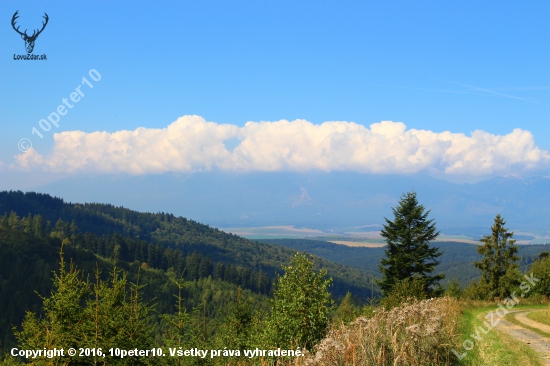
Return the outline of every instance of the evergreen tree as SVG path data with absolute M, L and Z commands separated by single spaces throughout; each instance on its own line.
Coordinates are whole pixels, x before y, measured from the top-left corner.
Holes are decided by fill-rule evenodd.
M 109 348 L 116 347 L 123 349 L 151 349 L 154 345 L 154 328 L 151 323 L 151 315 L 152 307 L 143 304 L 139 290 L 143 287 L 133 284 L 128 285 L 125 272 L 121 277 L 116 267 L 112 269 L 109 282 L 101 281 L 99 271 L 96 271 L 96 283 L 93 285 L 82 279 L 82 273 L 72 266 L 66 271 L 62 252 L 60 252 L 60 268 L 58 273 L 54 273 L 53 281 L 54 287 L 50 297 L 43 297 L 43 317 L 37 318 L 33 312 L 27 312 L 20 331 L 14 331 L 21 349 L 101 348 L 105 354 Z M 160 360 L 150 360 L 143 358 L 106 358 L 93 356 L 71 358 L 63 357 L 55 357 L 51 359 L 42 356 L 32 362 L 37 365 L 65 365 L 69 364 L 88 365 L 108 364 L 113 365 L 137 365 L 158 363 Z
M 75 237 L 79 230 L 76 224 L 75 225 L 75 220 L 73 219 L 71 224 L 68 227 L 68 232 L 67 236 L 71 239 L 71 242 L 74 242 Z
M 190 322 L 190 315 L 186 310 L 184 306 L 183 290 L 185 286 L 182 273 L 178 279 L 173 273 L 170 276 L 170 280 L 178 289 L 178 294 L 175 296 L 177 300 L 176 304 L 177 308 L 175 314 L 162 314 L 161 319 L 163 334 L 162 340 L 164 345 L 168 347 L 178 347 L 193 346 L 193 342 L 196 338 L 196 334 L 186 334 L 186 331 Z M 178 366 L 182 364 L 182 360 L 179 357 L 173 364 Z
M 251 304 L 247 299 L 243 299 L 241 287 L 239 286 L 236 301 L 229 304 L 225 312 L 226 313 L 224 321 L 217 330 L 215 338 L 219 349 L 228 348 L 226 349 L 240 350 L 242 358 L 224 359 L 224 364 L 230 364 L 245 363 L 251 359 L 244 357 L 244 350 L 256 348 L 254 347 L 252 334 L 254 331 L 254 315 Z
M 144 286 L 132 283 L 128 284 L 127 277 L 127 272 L 122 272 L 114 268 L 110 271 L 109 282 L 101 280 L 99 270 L 95 275 L 95 284 L 91 290 L 83 310 L 85 320 L 80 331 L 79 347 L 97 348 L 101 347 L 104 351 L 110 348 L 130 349 L 134 348 L 143 349 L 151 349 L 154 345 L 154 329 L 151 319 L 152 307 L 147 305 L 142 302 L 140 291 Z M 108 365 L 135 365 L 150 364 L 147 360 L 138 358 L 134 359 L 108 358 Z M 102 357 L 97 357 L 90 364 L 102 364 Z
M 33 221 L 33 232 L 35 236 L 42 237 L 45 235 L 44 226 L 44 221 L 43 217 L 39 214 L 34 216 Z
M 89 284 L 80 278 L 80 273 L 71 265 L 70 270 L 66 270 L 62 251 L 60 255 L 61 260 L 59 273 L 54 273 L 53 281 L 55 289 L 49 298 L 43 298 L 43 307 L 44 317 L 38 319 L 33 312 L 28 312 L 23 322 L 21 331 L 15 331 L 15 335 L 19 342 L 20 348 L 31 349 L 78 348 L 83 337 L 79 332 L 82 328 L 86 320 L 84 316 L 82 304 L 90 290 Z M 66 361 L 57 357 L 50 360 L 52 365 L 63 365 Z
M 156 267 L 157 263 L 157 258 L 156 256 L 157 252 L 156 252 L 154 244 L 149 244 L 148 247 L 147 255 L 147 259 L 146 262 L 148 267 Z
M 347 291 L 347 293 L 334 313 L 333 318 L 333 323 L 338 326 L 342 324 L 347 324 L 352 321 L 359 316 L 360 308 L 355 306 L 351 293 Z
M 13 229 L 18 230 L 19 230 L 20 226 L 19 217 L 14 211 L 11 211 L 8 221 L 8 226 Z
M 224 279 L 223 275 L 224 276 L 225 267 L 223 263 L 217 263 L 214 272 L 214 279 L 219 279 L 223 280 Z
M 8 222 L 9 222 L 7 214 L 7 211 L 2 217 L 0 220 L 0 227 L 5 228 L 7 228 L 6 229 L 10 227 Z
M 494 297 L 505 297 L 509 287 L 514 285 L 516 281 L 509 283 L 511 281 L 503 281 L 508 277 L 513 277 L 513 272 L 517 272 L 518 265 L 514 263 L 520 259 L 515 253 L 519 252 L 512 234 L 504 227 L 506 223 L 499 213 L 494 220 L 494 224 L 491 228 L 491 235 L 485 236 L 480 240 L 484 245 L 478 247 L 477 250 L 483 257 L 480 262 L 474 262 L 475 266 L 482 271 L 482 281 L 487 285 L 490 292 L 489 296 Z
M 55 227 L 52 230 L 50 235 L 53 237 L 56 237 L 62 240 L 67 237 L 67 226 L 65 222 L 63 220 L 59 219 L 56 223 Z
M 425 211 L 424 206 L 419 204 L 415 192 L 408 192 L 402 196 L 398 206 L 392 209 L 394 216 L 393 222 L 385 218 L 386 223 L 380 234 L 385 238 L 387 246 L 385 250 L 386 258 L 382 259 L 379 266 L 383 276 L 379 284 L 382 290 L 386 296 L 390 294 L 393 288 L 397 283 L 407 279 L 418 278 L 423 284 L 426 293 L 431 294 L 440 292 L 438 281 L 444 278 L 444 274 L 430 275 L 439 263 L 436 259 L 442 254 L 439 249 L 430 247 L 429 242 L 437 238 L 439 234 L 432 220 L 427 219 L 430 211 Z
M 445 296 L 448 296 L 456 298 L 460 298 L 463 292 L 462 287 L 460 283 L 455 276 L 447 285 L 445 291 Z
M 30 212 L 26 218 L 25 217 L 21 218 L 20 224 L 24 232 L 28 233 L 32 232 L 32 216 Z

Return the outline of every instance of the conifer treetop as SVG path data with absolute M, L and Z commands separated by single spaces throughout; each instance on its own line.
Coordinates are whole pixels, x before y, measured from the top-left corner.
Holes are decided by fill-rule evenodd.
M 437 238 L 440 233 L 437 229 L 432 219 L 427 219 L 430 211 L 426 211 L 424 206 L 418 203 L 416 191 L 404 193 L 397 207 L 392 208 L 394 219 L 385 218 L 386 223 L 381 231 L 381 236 L 385 238 L 387 246 L 385 250 L 386 258 L 382 259 L 380 266 L 383 277 L 379 284 L 386 296 L 391 291 L 397 282 L 418 277 L 423 281 L 427 293 L 431 293 L 438 281 L 444 278 L 444 274 L 430 275 L 438 264 L 437 258 L 442 254 L 439 249 L 430 247 L 429 243 Z

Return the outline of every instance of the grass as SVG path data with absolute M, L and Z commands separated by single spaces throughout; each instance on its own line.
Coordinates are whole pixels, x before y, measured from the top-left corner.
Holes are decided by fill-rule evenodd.
M 481 326 L 487 330 L 487 326 L 483 326 L 485 315 L 496 309 L 496 305 L 465 309 L 463 315 L 459 329 L 462 335 L 462 341 L 464 342 L 469 340 L 474 342 L 474 347 L 467 352 L 464 348 L 456 349 L 459 354 L 467 353 L 461 361 L 461 365 L 470 365 L 474 366 L 491 365 L 530 365 L 537 366 L 542 365 L 540 358 L 537 353 L 525 344 L 514 339 L 509 336 L 494 329 L 485 334 L 479 331 L 478 332 L 482 339 L 476 340 L 471 337 Z
M 370 318 L 361 317 L 346 325 L 334 326 L 323 341 L 316 348 L 316 354 L 309 354 L 303 358 L 294 360 L 294 365 L 309 365 L 326 366 L 367 364 L 372 365 L 452 365 L 471 366 L 502 365 L 539 366 L 543 365 L 540 355 L 526 344 L 496 329 L 488 329 L 486 323 L 491 321 L 484 316 L 499 308 L 494 302 L 482 301 L 458 301 L 448 297 L 443 298 L 419 301 L 388 310 L 378 306 Z M 514 310 L 533 309 L 543 309 L 535 320 L 542 319 L 548 321 L 549 310 L 547 302 L 543 304 L 537 299 L 514 307 Z M 495 315 L 495 320 L 500 319 Z
M 449 297 L 419 301 L 399 306 L 388 311 L 379 306 L 371 318 L 360 317 L 350 324 L 337 327 L 332 329 L 324 340 L 316 346 L 316 354 L 306 358 L 306 363 L 311 365 L 326 366 L 353 365 L 392 365 L 396 366 L 407 365 L 413 366 L 436 365 L 456 365 L 457 361 L 451 350 L 456 347 L 459 334 L 457 330 L 458 322 L 462 308 L 457 300 Z
M 550 309 L 534 312 L 527 314 L 527 317 L 537 322 L 548 325 L 550 326 Z

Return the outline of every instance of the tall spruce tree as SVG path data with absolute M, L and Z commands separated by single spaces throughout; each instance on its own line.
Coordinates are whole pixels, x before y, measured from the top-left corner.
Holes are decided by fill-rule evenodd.
M 427 219 L 430 210 L 425 212 L 424 206 L 419 204 L 415 192 L 404 193 L 397 207 L 392 209 L 394 216 L 394 221 L 385 218 L 386 223 L 381 232 L 387 243 L 387 249 L 385 249 L 386 258 L 382 259 L 379 266 L 383 276 L 379 284 L 383 292 L 387 297 L 398 282 L 408 279 L 418 278 L 422 283 L 427 294 L 433 294 L 437 289 L 439 280 L 444 279 L 444 274 L 430 275 L 438 264 L 437 258 L 442 254 L 439 249 L 430 247 L 429 242 L 437 238 L 439 234 L 432 220 Z
M 510 232 L 504 227 L 506 223 L 499 213 L 495 218 L 493 226 L 491 228 L 492 233 L 488 236 L 484 236 L 480 241 L 485 244 L 477 248 L 478 253 L 483 256 L 481 262 L 474 262 L 475 266 L 482 271 L 482 280 L 489 288 L 489 296 L 494 297 L 496 296 L 503 297 L 507 296 L 507 285 L 515 285 L 504 280 L 507 274 L 509 278 L 518 267 L 516 263 L 520 258 L 516 255 L 518 249 L 513 238 L 513 232 Z

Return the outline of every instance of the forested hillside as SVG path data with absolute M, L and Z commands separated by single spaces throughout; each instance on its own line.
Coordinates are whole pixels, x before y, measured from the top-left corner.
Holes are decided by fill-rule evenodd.
M 62 239 L 48 236 L 39 236 L 10 228 L 0 227 L 0 334 L 1 350 L 5 350 L 15 342 L 11 328 L 15 325 L 20 326 L 27 310 L 38 314 L 42 313 L 42 302 L 40 296 L 47 297 L 52 291 L 52 271 L 59 271 L 59 253 Z M 207 331 L 212 332 L 224 314 L 220 310 L 225 308 L 236 299 L 238 284 L 228 282 L 218 277 L 211 276 L 196 278 L 185 276 L 186 280 L 183 306 L 191 314 L 195 308 L 199 308 L 207 321 Z M 127 273 L 129 282 L 134 283 L 147 284 L 141 291 L 145 303 L 154 304 L 155 312 L 171 314 L 175 311 L 174 296 L 178 292 L 171 280 L 178 277 L 173 269 L 166 272 L 158 269 L 148 268 L 137 262 L 130 263 L 118 260 L 116 266 Z M 63 248 L 66 263 L 72 262 L 83 274 L 84 278 L 92 279 L 97 268 L 101 273 L 101 278 L 106 280 L 113 267 L 114 262 L 96 255 L 90 251 L 67 243 Z M 245 287 L 242 297 L 248 298 L 253 308 L 266 308 L 268 297 Z
M 369 317 L 379 310 L 399 306 L 411 296 L 419 300 L 430 296 L 416 277 L 403 280 L 381 300 L 373 280 L 384 252 L 383 248 L 359 248 L 312 240 L 271 240 L 266 243 L 248 240 L 181 217 L 163 213 L 140 213 L 124 208 L 101 204 L 73 204 L 47 195 L 16 192 L 0 192 L 0 251 L 0 351 L 3 355 L 12 346 L 42 348 L 50 331 L 68 346 L 86 341 L 81 339 L 94 336 L 103 342 L 149 348 L 154 344 L 166 346 L 175 345 L 208 349 L 233 347 L 242 350 L 293 344 L 297 335 L 301 344 L 311 347 L 321 340 L 330 326 L 334 329 L 362 314 Z M 435 273 L 445 273 L 450 281 L 444 289 L 448 296 L 481 299 L 487 298 L 487 285 L 473 264 L 481 259 L 476 246 L 462 243 L 434 242 L 443 255 Z M 519 247 L 520 260 L 518 269 L 529 267 L 544 283 L 529 296 L 547 296 L 547 258 L 550 245 Z M 58 328 L 58 319 L 72 319 L 69 326 Z M 293 249 L 317 254 L 310 258 L 302 254 L 293 254 Z M 521 271 L 511 273 L 511 282 L 520 281 Z M 125 326 L 132 319 L 139 319 L 134 328 Z M 132 364 L 133 360 L 119 360 L 121 364 Z M 189 360 L 189 364 L 203 364 L 200 360 Z M 213 363 L 226 364 L 226 360 L 221 358 Z M 233 363 L 249 360 L 234 358 Z M 378 301 L 364 301 L 376 296 Z M 101 337 L 110 337 L 108 342 Z
M 166 213 L 143 213 L 107 204 L 80 204 L 66 203 L 62 199 L 39 193 L 25 193 L 18 191 L 0 192 L 0 215 L 4 215 L 6 220 L 12 211 L 19 217 L 42 215 L 45 227 L 50 226 L 52 230 L 64 231 L 66 235 L 74 236 L 79 245 L 107 258 L 115 257 L 127 261 L 142 261 L 153 267 L 165 270 L 171 267 L 181 270 L 185 266 L 181 258 L 195 251 L 209 260 L 214 267 L 219 264 L 245 267 L 259 274 L 261 272 L 273 279 L 275 274 L 281 270 L 281 264 L 287 263 L 293 251 L 284 247 L 251 241 L 185 218 Z M 371 287 L 372 276 L 367 273 L 319 258 L 316 262 L 317 267 L 327 268 L 330 276 L 334 278 L 333 295 L 342 297 L 348 290 L 360 297 L 371 296 Z M 70 227 L 63 229 L 69 223 L 75 225 L 79 230 L 70 233 Z
M 279 245 L 314 254 L 334 262 L 364 270 L 379 276 L 379 264 L 384 255 L 384 248 L 375 248 L 353 247 L 342 245 L 320 240 L 300 239 L 262 239 L 261 242 Z M 446 277 L 441 283 L 445 284 L 455 277 L 463 287 L 479 277 L 481 273 L 474 265 L 474 261 L 479 261 L 481 256 L 477 251 L 477 245 L 456 242 L 433 242 L 432 246 L 439 248 L 443 254 L 439 257 L 440 262 L 434 273 L 445 273 Z M 550 244 L 542 245 L 520 245 L 518 251 L 520 259 L 520 269 L 525 270 L 538 256 L 542 251 L 550 251 Z
M 182 276 L 186 282 L 183 306 L 188 311 L 201 309 L 205 331 L 213 332 L 229 303 L 235 299 L 239 286 L 255 308 L 265 307 L 276 273 L 280 273 L 282 264 L 288 263 L 294 251 L 280 246 L 251 241 L 184 218 L 162 213 L 141 213 L 120 207 L 101 204 L 72 204 L 45 194 L 14 192 L 0 192 L 0 280 L 0 338 L 3 350 L 15 342 L 10 326 L 21 324 L 26 310 L 41 314 L 41 296 L 48 296 L 52 289 L 52 272 L 59 269 L 59 251 L 63 243 L 65 260 L 71 261 L 89 278 L 93 278 L 94 270 L 99 269 L 105 280 L 113 265 L 128 272 L 128 281 L 147 285 L 141 291 L 146 302 L 153 302 L 158 313 L 173 313 L 175 288 L 171 281 Z M 376 296 L 378 292 L 371 293 L 373 277 L 368 273 L 317 257 L 316 268 L 328 268 L 328 275 L 334 279 L 331 289 L 334 298 L 343 297 L 349 290 L 358 298 Z

